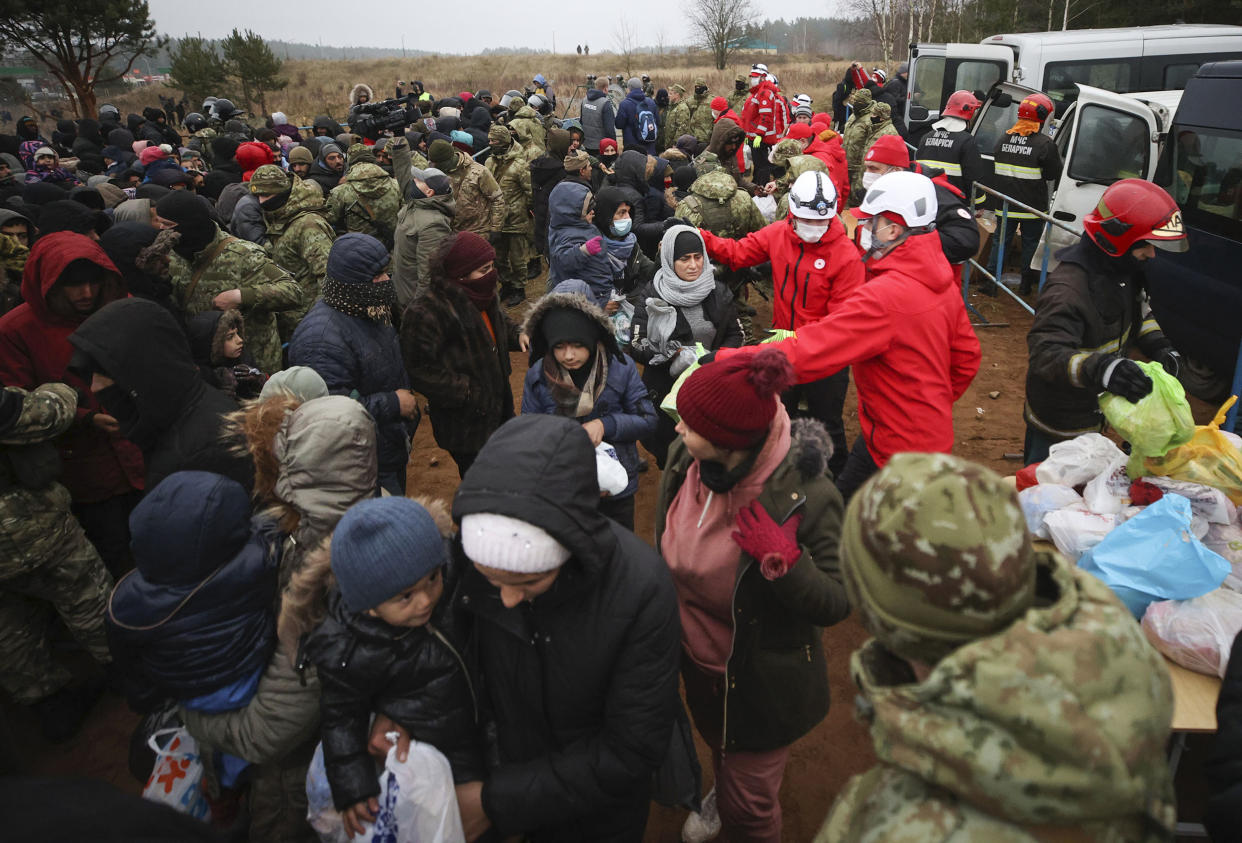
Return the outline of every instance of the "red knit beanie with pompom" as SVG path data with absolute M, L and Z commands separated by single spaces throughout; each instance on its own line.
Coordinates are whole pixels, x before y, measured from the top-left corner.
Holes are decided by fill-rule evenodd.
M 783 353 L 775 348 L 765 348 L 752 355 L 738 355 L 702 366 L 687 378 L 677 395 L 677 410 L 687 427 L 719 448 L 730 450 L 750 449 L 764 439 L 775 415 L 780 393 L 795 383 L 793 367 Z

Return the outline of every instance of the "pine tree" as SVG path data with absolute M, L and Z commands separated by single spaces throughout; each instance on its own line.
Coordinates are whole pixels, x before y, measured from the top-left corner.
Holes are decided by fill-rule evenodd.
M 200 102 L 208 96 L 224 96 L 229 81 L 224 63 L 214 43 L 200 37 L 186 36 L 169 51 L 171 63 L 171 85 L 184 92 L 192 102 Z
M 288 83 L 288 79 L 280 76 L 283 64 L 259 35 L 249 30 L 243 33 L 236 29 L 222 41 L 225 70 L 235 81 L 241 92 L 241 99 L 249 111 L 256 101 L 262 114 L 267 114 L 266 93 L 283 89 Z

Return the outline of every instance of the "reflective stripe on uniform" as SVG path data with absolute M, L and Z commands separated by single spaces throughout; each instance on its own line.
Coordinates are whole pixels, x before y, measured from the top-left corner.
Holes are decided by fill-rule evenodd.
M 1071 356 L 1067 366 L 1069 380 L 1073 386 L 1081 388 L 1085 386 L 1081 379 L 1082 365 L 1091 354 L 1088 352 L 1080 352 Z
M 1141 337 L 1153 332 L 1162 330 L 1154 318 L 1146 318 L 1141 324 L 1139 335 Z
M 1038 167 L 1030 167 L 997 161 L 994 164 L 994 171 L 997 176 L 1007 177 L 1016 179 L 1037 180 L 1043 180 L 1042 170 Z
M 916 161 L 921 164 L 943 170 L 946 175 L 959 177 L 963 174 L 959 163 L 920 158 Z

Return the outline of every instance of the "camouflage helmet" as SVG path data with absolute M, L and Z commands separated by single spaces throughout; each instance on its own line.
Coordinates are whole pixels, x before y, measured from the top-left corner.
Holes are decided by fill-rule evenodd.
M 866 88 L 859 88 L 849 95 L 848 101 L 849 105 L 857 111 L 865 112 L 872 106 L 873 100 L 872 94 L 870 90 Z
M 871 114 L 873 121 L 881 123 L 891 119 L 891 108 L 889 104 L 884 102 L 877 102 L 872 105 Z
M 798 140 L 790 138 L 785 138 L 776 144 L 773 148 L 769 157 L 770 163 L 779 167 L 785 167 L 790 159 L 803 154 L 804 150 L 802 145 Z
M 250 193 L 260 196 L 275 195 L 291 189 L 291 181 L 288 175 L 280 166 L 273 164 L 265 164 L 256 169 L 252 175 L 249 184 Z
M 508 148 L 513 142 L 513 135 L 511 131 L 506 125 L 495 123 L 488 129 L 488 142 L 502 148 Z
M 351 168 L 355 165 L 365 163 L 376 164 L 377 160 L 371 147 L 361 143 L 353 143 L 348 147 L 347 156 L 347 166 Z
M 851 602 L 859 608 L 863 626 L 900 658 L 933 665 L 965 643 L 1001 632 L 1031 607 L 1035 593 L 1035 557 L 1024 517 L 1013 489 L 991 470 L 948 454 L 897 454 L 855 494 L 846 515 L 841 544 L 842 571 Z
M 668 89 L 670 93 L 674 92 L 682 95 L 686 94 L 686 88 L 682 84 L 678 83 L 674 83 Z

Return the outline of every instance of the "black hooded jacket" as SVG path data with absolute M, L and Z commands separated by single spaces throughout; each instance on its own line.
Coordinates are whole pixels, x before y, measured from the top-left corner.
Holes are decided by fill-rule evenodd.
M 145 486 L 149 492 L 168 474 L 183 470 L 209 471 L 229 477 L 250 491 L 253 485 L 253 464 L 248 454 L 222 435 L 223 416 L 238 409 L 236 402 L 203 381 L 192 358 L 186 335 L 169 312 L 158 304 L 138 297 L 114 301 L 91 316 L 68 338 L 71 344 L 90 358 L 92 365 L 116 382 L 116 387 L 100 393 L 101 404 L 119 421 L 122 435 L 142 449 L 146 469 Z
M 503 425 L 486 444 L 460 485 L 452 508 L 455 521 L 473 513 L 495 513 L 519 519 L 545 530 L 573 553 L 548 591 L 528 603 L 506 610 L 497 591 L 472 565 L 466 571 L 455 601 L 474 616 L 472 651 L 482 670 L 499 743 L 500 765 L 492 769 L 481 793 L 485 812 L 503 836 L 524 831 L 532 841 L 641 841 L 649 806 L 653 773 L 664 762 L 679 713 L 678 676 L 680 629 L 676 594 L 666 565 L 649 545 L 598 512 L 599 491 L 592 445 L 580 425 L 569 418 L 525 414 Z
M 647 154 L 632 150 L 627 150 L 620 155 L 614 168 L 616 185 L 631 192 L 633 225 L 632 230 L 637 235 L 640 246 L 649 257 L 654 257 L 663 233 L 663 221 L 673 216 L 674 211 L 665 200 L 662 186 L 664 173 L 669 163 L 664 159 L 656 158 L 651 177 L 647 177 Z M 655 187 L 652 183 L 660 183 L 660 188 Z

